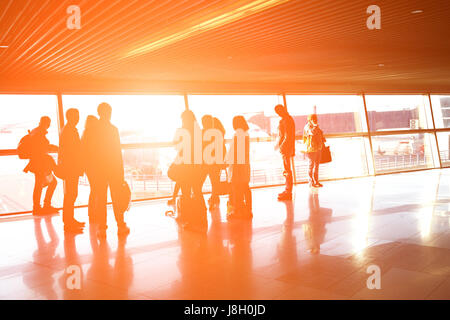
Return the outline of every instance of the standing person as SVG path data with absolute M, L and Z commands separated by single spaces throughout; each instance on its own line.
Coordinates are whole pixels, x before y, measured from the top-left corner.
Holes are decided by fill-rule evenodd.
M 306 153 L 309 160 L 309 180 L 310 186 L 315 187 L 320 187 L 324 186 L 319 182 L 319 170 L 321 151 L 326 140 L 323 135 L 322 131 L 318 125 L 318 119 L 316 114 L 310 114 L 308 117 L 308 121 L 304 128 L 303 138 L 303 142 L 305 143 L 307 148 Z
M 86 173 L 89 182 L 90 188 L 89 200 L 88 205 L 88 209 L 89 223 L 92 224 L 96 222 L 96 201 L 97 203 L 96 193 L 97 181 L 96 176 L 97 171 L 98 163 L 96 156 L 96 147 L 97 143 L 96 140 L 98 137 L 97 129 L 98 125 L 98 118 L 90 114 L 86 119 L 84 132 L 81 138 L 81 144 L 83 163 L 84 170 Z
M 193 112 L 189 110 L 185 110 L 181 115 L 182 125 L 181 132 L 187 132 L 190 137 L 189 143 L 186 147 L 190 149 L 190 159 L 184 159 L 186 155 L 182 153 L 189 150 L 180 150 L 178 157 L 183 160 L 180 166 L 180 172 L 178 181 L 182 194 L 180 201 L 180 206 L 179 210 L 178 221 L 186 225 L 191 225 L 202 228 L 207 226 L 206 211 L 206 207 L 202 191 L 204 179 L 204 170 L 203 163 L 195 163 L 195 151 L 196 147 L 195 143 L 201 143 L 201 141 L 196 141 L 196 132 L 202 133 L 195 116 Z M 197 146 L 201 151 L 203 146 Z M 177 145 L 180 141 L 176 141 Z
M 64 181 L 65 185 L 64 191 L 63 214 L 64 230 L 70 232 L 80 232 L 84 226 L 84 223 L 77 221 L 74 217 L 74 206 L 78 193 L 78 189 L 79 177 L 83 175 L 81 142 L 78 131 L 76 127 L 79 121 L 79 110 L 72 108 L 67 110 L 66 115 L 67 124 L 63 128 L 60 138 L 60 143 L 58 159 L 58 168 L 60 176 Z
M 278 147 L 280 152 L 282 156 L 284 169 L 283 175 L 285 176 L 286 182 L 286 187 L 284 191 L 278 195 L 278 200 L 292 200 L 293 180 L 292 159 L 295 155 L 295 124 L 294 120 L 287 110 L 283 105 L 280 104 L 275 107 L 275 113 L 281 117 L 278 128 L 279 134 Z
M 230 164 L 229 169 L 229 178 L 231 186 L 231 190 L 229 198 L 228 219 L 237 218 L 252 218 L 252 194 L 249 186 L 250 180 L 250 160 L 249 158 L 250 142 L 248 134 L 249 127 L 247 122 L 243 116 L 237 116 L 233 118 L 233 128 L 235 131 L 230 147 L 229 153 L 227 155 L 227 163 Z
M 99 117 L 97 132 L 95 157 L 97 162 L 95 173 L 97 179 L 95 188 L 97 217 L 98 219 L 98 236 L 102 238 L 106 237 L 107 221 L 107 194 L 109 186 L 113 206 L 114 214 L 118 228 L 118 236 L 125 236 L 129 234 L 130 230 L 124 220 L 124 213 L 120 209 L 120 197 L 121 188 L 124 182 L 124 169 L 120 139 L 119 132 L 117 128 L 110 122 L 112 113 L 112 109 L 110 105 L 106 103 L 101 103 L 97 109 Z
M 220 183 L 220 177 L 221 171 L 223 167 L 223 163 L 216 164 L 205 164 L 205 180 L 208 175 L 210 180 L 212 190 L 210 199 L 208 201 L 210 209 L 220 204 L 220 199 L 218 190 L 218 186 Z M 210 115 L 206 115 L 202 117 L 202 123 L 203 129 L 202 133 L 203 137 L 207 130 L 214 129 L 219 130 L 222 136 L 222 140 L 219 147 L 222 148 L 223 156 L 225 155 L 226 151 L 224 140 L 225 130 L 222 124 L 218 118 L 213 117 Z M 210 141 L 209 143 L 214 143 L 214 141 Z M 216 155 L 212 154 L 213 158 Z
M 42 215 L 56 213 L 60 211 L 51 205 L 52 198 L 57 184 L 57 180 L 53 174 L 56 164 L 52 157 L 47 153 L 58 151 L 58 147 L 50 144 L 46 136 L 52 120 L 46 116 L 40 118 L 39 126 L 32 130 L 29 135 L 30 161 L 24 169 L 24 172 L 32 172 L 35 176 L 35 183 L 33 193 L 33 215 Z M 44 200 L 44 206 L 41 208 L 41 199 L 42 191 L 46 186 L 47 188 Z

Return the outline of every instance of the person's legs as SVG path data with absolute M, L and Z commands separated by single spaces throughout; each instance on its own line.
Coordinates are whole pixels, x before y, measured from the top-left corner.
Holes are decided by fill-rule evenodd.
M 89 222 L 92 223 L 96 223 L 96 202 L 97 202 L 95 189 L 96 185 L 94 178 L 92 175 L 89 174 L 87 175 L 90 187 L 90 191 L 88 203 L 88 210 Z
M 211 183 L 212 188 L 211 201 L 216 204 L 219 200 L 218 190 L 218 186 L 220 182 L 220 178 L 221 170 L 217 165 L 212 165 L 209 171 L 209 175 Z
M 113 207 L 114 214 L 115 218 L 118 228 L 122 228 L 122 227 L 126 226 L 126 224 L 124 220 L 124 213 L 123 211 L 119 209 L 119 205 L 121 188 L 121 182 L 117 181 L 109 181 L 109 185 Z
M 247 184 L 244 189 L 244 194 L 246 209 L 247 213 L 251 215 L 252 213 L 252 193 L 250 188 L 248 184 Z
M 315 184 L 314 173 L 315 162 L 314 159 L 315 153 L 314 153 L 310 152 L 312 153 L 307 153 L 308 158 L 309 162 L 309 171 L 308 169 L 309 180 L 310 184 Z
M 181 188 L 180 184 L 178 183 L 176 183 L 174 187 L 173 195 L 173 199 L 176 199 Z
M 293 186 L 293 176 L 291 164 L 291 158 L 292 157 L 283 155 L 284 177 L 285 175 L 286 183 L 286 187 L 285 192 L 289 194 L 293 193 L 292 192 Z
M 43 186 L 43 176 L 40 174 L 35 174 L 35 181 L 33 193 L 33 210 L 36 214 L 39 209 L 40 211 L 41 205 L 40 206 L 42 192 Z
M 51 173 L 52 178 L 51 182 L 48 184 L 44 200 L 44 208 L 52 208 L 51 205 L 52 198 L 57 185 L 57 181 L 55 177 Z
M 195 180 L 192 186 L 193 196 L 195 200 L 195 202 L 199 205 L 199 209 L 202 210 L 206 209 L 206 206 L 202 190 L 204 179 L 200 179 L 196 181 Z
M 320 156 L 320 152 L 316 152 L 315 154 L 314 161 L 314 171 L 313 175 L 315 183 L 316 184 L 320 183 L 319 182 L 319 174 Z
M 76 200 L 78 193 L 78 183 L 79 177 L 77 176 L 75 177 L 70 177 L 64 180 L 65 182 L 64 198 L 63 205 L 63 220 L 64 224 L 70 224 L 74 222 L 74 204 Z
M 96 179 L 95 196 L 96 219 L 100 230 L 107 230 L 107 200 L 108 182 L 106 178 L 102 177 L 98 177 L 98 179 Z

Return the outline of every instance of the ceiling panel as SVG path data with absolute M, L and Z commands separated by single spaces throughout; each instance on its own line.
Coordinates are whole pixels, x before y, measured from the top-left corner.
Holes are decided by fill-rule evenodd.
M 0 46 L 6 46 L 0 49 L 0 91 L 55 91 L 76 92 L 117 91 L 268 92 L 376 92 L 399 91 L 450 92 L 450 1 L 375 1 L 381 9 L 381 30 L 369 30 L 366 26 L 366 9 L 373 1 L 311 0 L 213 0 L 207 1 L 169 0 L 0 0 Z M 81 8 L 81 30 L 67 29 L 67 7 L 75 4 Z

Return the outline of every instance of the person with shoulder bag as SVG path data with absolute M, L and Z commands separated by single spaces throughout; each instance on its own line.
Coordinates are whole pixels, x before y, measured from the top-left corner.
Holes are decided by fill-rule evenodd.
M 308 173 L 310 186 L 315 187 L 321 187 L 323 186 L 319 181 L 319 165 L 320 165 L 322 149 L 324 148 L 324 144 L 326 140 L 323 134 L 323 131 L 319 128 L 318 123 L 318 119 L 316 114 L 310 114 L 308 117 L 308 121 L 304 128 L 303 141 L 306 146 L 306 153 L 309 160 L 309 169 Z

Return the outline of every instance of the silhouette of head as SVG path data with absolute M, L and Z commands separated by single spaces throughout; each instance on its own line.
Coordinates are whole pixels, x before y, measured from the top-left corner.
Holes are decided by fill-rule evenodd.
M 239 115 L 241 116 L 235 116 L 233 119 L 233 126 L 234 130 L 240 130 L 238 129 L 245 131 L 245 132 L 249 130 L 249 128 L 248 124 L 246 120 L 243 116 Z
M 98 106 L 97 111 L 99 116 L 101 120 L 108 120 L 108 122 L 111 118 L 112 110 L 111 106 L 107 103 L 102 103 Z
M 308 121 L 314 123 L 312 124 L 317 124 L 318 122 L 317 114 L 312 114 L 308 115 Z
M 72 108 L 71 108 L 66 111 L 66 117 L 68 124 L 75 126 L 78 124 L 79 120 L 79 113 L 78 109 Z
M 98 118 L 92 115 L 88 115 L 86 119 L 85 126 L 85 130 L 92 130 L 95 126 L 98 120 Z
M 274 109 L 277 115 L 279 115 L 281 117 L 285 116 L 287 114 L 287 110 L 286 109 L 282 104 L 277 104 L 279 105 L 276 105 Z
M 210 115 L 206 115 L 202 117 L 202 121 L 203 129 L 209 129 L 213 128 L 213 117 Z
M 186 110 L 182 113 L 181 117 L 182 121 L 182 127 L 186 129 L 192 128 L 194 125 L 196 121 L 196 118 L 194 114 L 191 110 Z
M 51 121 L 50 117 L 46 116 L 44 116 L 40 118 L 39 127 L 45 130 L 46 130 L 50 127 Z

